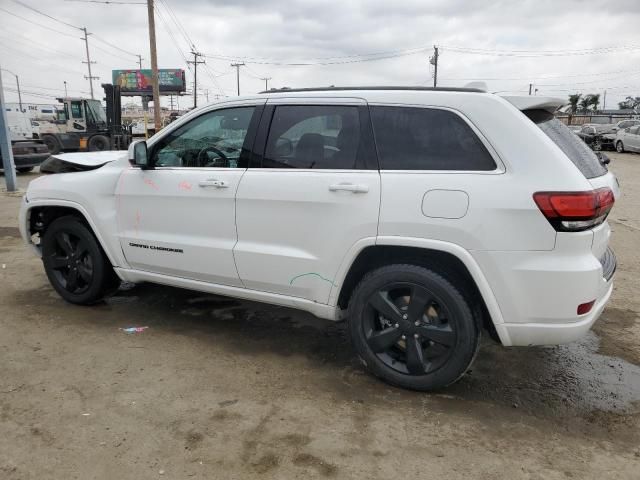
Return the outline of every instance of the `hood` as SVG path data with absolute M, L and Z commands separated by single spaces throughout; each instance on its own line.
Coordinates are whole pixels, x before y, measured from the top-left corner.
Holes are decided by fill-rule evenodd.
M 66 153 L 53 155 L 43 162 L 40 167 L 41 173 L 60 173 L 91 170 L 96 169 L 108 163 L 128 157 L 127 156 L 127 151 L 119 150 L 113 151 L 86 152 L 76 153 Z

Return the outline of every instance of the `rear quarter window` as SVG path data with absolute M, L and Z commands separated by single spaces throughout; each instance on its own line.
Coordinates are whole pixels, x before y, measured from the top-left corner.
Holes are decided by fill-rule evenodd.
M 582 139 L 572 133 L 567 126 L 555 118 L 553 114 L 543 110 L 526 110 L 522 112 L 532 121 L 554 142 L 582 173 L 587 179 L 598 177 L 608 173 L 605 165 L 600 161 L 596 155 L 586 144 Z
M 455 113 L 442 109 L 387 106 L 371 106 L 370 109 L 381 170 L 451 170 L 474 171 L 491 171 L 496 169 L 496 165 L 491 155 L 467 123 Z

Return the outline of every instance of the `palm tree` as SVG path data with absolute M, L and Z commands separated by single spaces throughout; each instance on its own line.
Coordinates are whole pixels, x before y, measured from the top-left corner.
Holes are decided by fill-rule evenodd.
M 571 109 L 571 114 L 574 114 L 578 112 L 578 105 L 580 101 L 580 99 L 582 95 L 580 93 L 576 93 L 576 94 L 569 95 L 569 102 Z
M 591 94 L 588 94 L 583 96 L 579 103 L 580 111 L 586 113 L 589 111 L 589 107 L 591 106 Z
M 591 105 L 594 112 L 597 112 L 598 110 L 599 104 L 600 94 L 591 94 L 590 97 L 591 97 L 590 101 L 590 105 Z

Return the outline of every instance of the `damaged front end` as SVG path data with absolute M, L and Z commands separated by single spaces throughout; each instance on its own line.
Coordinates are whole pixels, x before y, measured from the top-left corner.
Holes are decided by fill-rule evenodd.
M 40 172 L 45 174 L 66 173 L 86 171 L 93 170 L 101 167 L 108 163 L 124 158 L 127 156 L 126 151 L 103 151 L 99 152 L 67 153 L 62 154 L 52 155 L 41 164 L 40 168 Z

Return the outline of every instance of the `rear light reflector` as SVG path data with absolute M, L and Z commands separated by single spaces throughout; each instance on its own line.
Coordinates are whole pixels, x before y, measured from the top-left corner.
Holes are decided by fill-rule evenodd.
M 593 227 L 603 222 L 611 209 L 615 201 L 613 193 L 608 187 L 595 190 L 580 192 L 536 192 L 533 196 L 534 201 L 547 219 L 557 231 L 582 231 Z
M 591 311 L 592 308 L 595 303 L 595 300 L 592 300 L 592 301 L 578 305 L 577 309 L 577 313 L 578 315 L 582 315 L 587 313 Z

